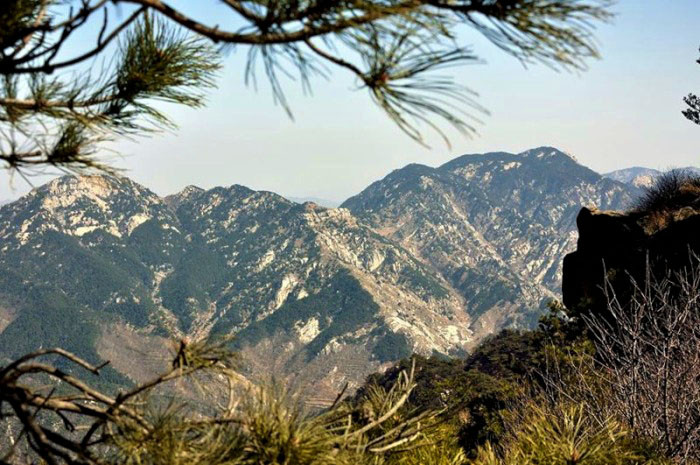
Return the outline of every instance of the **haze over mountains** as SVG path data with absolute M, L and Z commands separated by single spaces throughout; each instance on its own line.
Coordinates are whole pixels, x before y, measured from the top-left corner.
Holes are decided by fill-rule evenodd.
M 111 376 L 115 382 L 140 381 L 167 362 L 173 338 L 234 334 L 249 377 L 273 374 L 304 387 L 314 384 L 314 396 L 320 404 L 333 397 L 347 380 L 352 388 L 377 369 L 412 352 L 454 354 L 466 352 L 482 337 L 506 326 L 532 326 L 548 301 L 560 294 L 562 259 L 576 244 L 575 217 L 582 205 L 623 210 L 639 193 L 639 188 L 598 175 L 555 148 L 543 147 L 517 154 L 499 153 L 463 156 L 436 168 L 412 164 L 393 172 L 333 210 L 312 203 L 298 204 L 273 193 L 235 186 L 205 190 L 192 186 L 164 199 L 132 181 L 101 176 L 59 178 L 0 209 L 0 280 L 0 357 L 11 358 L 41 346 L 61 346 L 94 360 L 112 360 Z
M 604 176 L 614 180 L 639 187 L 647 187 L 652 185 L 655 179 L 662 175 L 665 171 L 642 167 L 633 167 L 629 168 L 618 170 L 604 174 Z M 692 167 L 683 167 L 681 168 L 675 168 L 678 170 L 696 174 L 700 174 L 700 168 Z
M 311 202 L 323 207 L 330 208 L 336 208 L 340 206 L 342 202 L 334 200 L 316 197 L 306 197 L 284 196 L 288 199 L 294 202 L 304 204 L 302 203 Z

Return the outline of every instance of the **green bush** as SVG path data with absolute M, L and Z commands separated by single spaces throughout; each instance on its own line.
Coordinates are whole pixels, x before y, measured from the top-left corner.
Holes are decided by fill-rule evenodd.
M 631 440 L 629 431 L 614 420 L 595 418 L 581 405 L 556 406 L 550 412 L 539 406 L 534 406 L 527 412 L 528 416 L 519 429 L 505 443 L 500 452 L 489 443 L 479 448 L 475 458 L 467 463 L 471 465 L 613 465 L 662 464 L 670 462 L 649 453 L 641 444 Z

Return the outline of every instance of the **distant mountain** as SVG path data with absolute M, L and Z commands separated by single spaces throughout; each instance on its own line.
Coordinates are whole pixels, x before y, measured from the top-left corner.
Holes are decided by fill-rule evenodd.
M 623 183 L 632 185 L 636 187 L 648 187 L 652 185 L 655 179 L 663 173 L 662 171 L 654 169 L 642 167 L 633 167 L 629 168 L 618 170 L 603 174 L 603 176 Z M 700 174 L 700 168 L 692 167 L 686 167 L 682 168 L 677 168 L 683 171 L 687 171 L 693 173 Z
M 168 339 L 186 336 L 194 338 L 216 333 L 237 334 L 237 343 L 252 374 L 274 374 L 305 385 L 314 383 L 317 395 L 331 397 L 349 380 L 358 383 L 382 364 L 409 355 L 412 351 L 449 353 L 466 349 L 473 340 L 460 298 L 440 276 L 411 256 L 407 251 L 358 222 L 346 209 L 329 210 L 312 204 L 299 205 L 270 192 L 256 192 L 241 186 L 203 190 L 192 186 L 164 200 L 132 181 L 101 176 L 59 178 L 0 210 L 2 293 L 0 300 L 0 354 L 10 358 L 40 346 L 61 345 L 92 360 L 110 359 L 114 375 L 140 380 L 167 362 Z
M 546 302 L 560 293 L 562 258 L 566 252 L 575 248 L 577 236 L 575 218 L 582 205 L 594 205 L 604 209 L 621 209 L 626 207 L 638 193 L 637 189 L 605 178 L 576 162 L 571 156 L 551 147 L 543 147 L 516 154 L 504 152 L 462 156 L 437 168 L 420 165 L 411 165 L 391 173 L 342 205 L 381 234 L 399 243 L 443 276 L 462 297 L 468 312 L 474 320 L 471 328 L 479 337 L 507 325 L 525 326 L 534 324 Z
M 663 173 L 661 171 L 654 169 L 642 167 L 632 167 L 629 168 L 618 170 L 603 174 L 603 176 L 623 183 L 633 185 L 637 187 L 647 187 L 653 184 L 653 180 Z
M 248 376 L 274 375 L 306 389 L 320 406 L 330 401 L 346 381 L 356 387 L 369 373 L 413 352 L 425 354 L 459 354 L 470 349 L 480 338 L 506 326 L 526 327 L 535 323 L 547 300 L 560 294 L 561 258 L 576 246 L 575 216 L 582 205 L 613 209 L 624 208 L 639 191 L 635 188 L 600 176 L 556 149 L 544 147 L 517 154 L 501 153 L 463 156 L 437 168 L 413 164 L 393 172 L 334 210 L 312 203 L 298 204 L 271 192 L 254 191 L 242 186 L 205 190 L 192 186 L 164 199 L 132 181 L 104 176 L 65 177 L 52 181 L 0 210 L 0 362 L 41 346 L 62 346 L 92 360 L 111 360 L 108 382 L 140 381 L 169 363 L 168 350 L 177 338 L 233 333 Z
M 296 203 L 303 204 L 309 202 L 314 203 L 320 206 L 328 208 L 336 208 L 340 206 L 342 202 L 338 201 L 315 197 L 297 197 L 287 196 L 287 200 L 288 199 Z

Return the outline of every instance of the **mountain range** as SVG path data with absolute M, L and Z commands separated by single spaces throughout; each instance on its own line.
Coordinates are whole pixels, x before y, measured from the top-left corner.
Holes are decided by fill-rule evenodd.
M 610 172 L 602 175 L 611 179 L 638 187 L 647 187 L 651 186 L 656 178 L 668 171 L 662 171 L 654 169 L 642 167 L 631 167 L 629 168 L 623 169 Z M 700 175 L 700 168 L 692 167 L 685 167 L 681 168 L 676 168 L 677 170 Z
M 439 167 L 412 164 L 391 173 L 334 209 L 309 202 L 299 204 L 273 193 L 236 185 L 205 190 L 190 185 L 175 195 L 161 197 L 129 179 L 104 176 L 61 177 L 0 208 L 0 290 L 0 359 L 11 359 L 38 347 L 61 346 L 93 361 L 111 360 L 105 381 L 118 384 L 142 381 L 168 364 L 176 339 L 234 334 L 244 375 L 255 378 L 272 374 L 305 391 L 311 404 L 326 405 L 346 383 L 355 388 L 367 375 L 411 353 L 453 355 L 464 354 L 482 338 L 504 327 L 532 327 L 550 299 L 560 296 L 562 258 L 577 244 L 575 217 L 582 206 L 623 210 L 640 192 L 636 186 L 601 176 L 555 148 L 542 147 L 515 154 L 502 152 L 461 156 Z

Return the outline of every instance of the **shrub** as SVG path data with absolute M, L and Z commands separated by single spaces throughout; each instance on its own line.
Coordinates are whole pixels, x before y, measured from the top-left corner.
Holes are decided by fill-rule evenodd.
M 672 219 L 672 213 L 685 207 L 700 208 L 700 176 L 686 170 L 672 170 L 658 177 L 651 187 L 647 188 L 644 193 L 638 200 L 633 208 L 634 212 L 641 215 L 647 219 L 648 226 L 655 230 L 663 229 Z
M 599 419 L 589 414 L 583 405 L 558 405 L 550 410 L 537 406 L 532 407 L 527 416 L 528 420 L 508 440 L 500 453 L 489 443 L 478 449 L 476 458 L 467 463 L 473 465 L 626 465 L 671 463 L 648 454 L 644 446 L 629 439 L 629 432 L 613 419 Z
M 0 463 L 18 463 L 27 457 L 26 463 L 110 465 L 225 465 L 341 465 L 418 463 L 416 457 L 434 457 L 439 463 L 452 464 L 460 457 L 453 438 L 450 453 L 438 447 L 449 439 L 440 428 L 436 411 L 415 412 L 403 409 L 415 385 L 413 379 L 414 368 L 402 372 L 390 388 L 373 387 L 361 405 L 341 402 L 319 415 L 307 415 L 296 400 L 281 388 L 250 386 L 241 396 L 235 386 L 240 377 L 234 370 L 235 357 L 226 347 L 227 341 L 216 344 L 182 341 L 170 371 L 113 398 L 41 360 L 47 356 L 58 357 L 98 375 L 103 366 L 94 366 L 61 349 L 42 350 L 25 356 L 0 369 L 0 430 L 8 433 L 6 442 L 0 437 Z M 178 397 L 177 391 L 196 392 L 198 387 L 203 399 Z M 35 375 L 49 383 L 49 388 L 37 386 Z M 169 385 L 177 379 L 188 384 L 178 386 Z
M 595 366 L 607 386 L 607 395 L 598 398 L 603 407 L 630 426 L 637 436 L 658 439 L 667 455 L 681 461 L 700 461 L 700 330 L 700 258 L 691 254 L 689 267 L 673 272 L 669 271 L 659 276 L 647 269 L 645 282 L 641 283 L 632 280 L 632 293 L 629 299 L 622 299 L 607 281 L 604 291 L 607 298 L 609 319 L 593 314 L 584 317 L 596 349 Z

